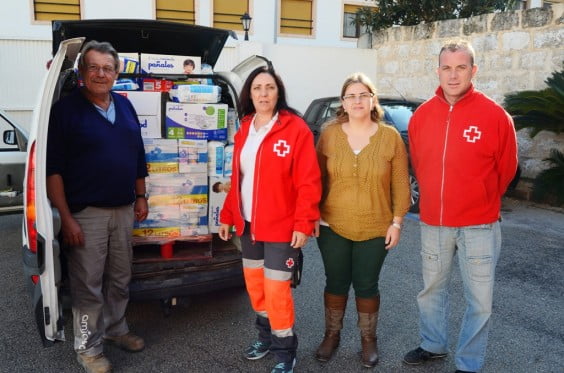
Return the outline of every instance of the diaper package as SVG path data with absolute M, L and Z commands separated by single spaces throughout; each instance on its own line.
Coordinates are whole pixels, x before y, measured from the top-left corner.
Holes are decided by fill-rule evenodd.
M 143 52 L 140 56 L 140 61 L 141 73 L 166 74 L 200 74 L 201 58 L 197 56 L 160 55 L 156 54 L 144 54 Z
M 217 176 L 224 177 L 225 147 L 225 143 L 218 141 L 208 141 L 208 176 Z
M 178 140 L 179 162 L 179 173 L 203 173 L 207 174 L 208 168 L 208 148 L 206 140 L 182 139 Z
M 209 214 L 208 218 L 209 228 L 210 233 L 218 233 L 218 230 L 221 224 L 219 218 L 220 212 L 223 206 L 226 196 L 229 191 L 231 187 L 231 182 L 229 177 L 209 177 Z
M 232 174 L 232 167 L 233 157 L 234 145 L 230 144 L 225 146 L 224 151 L 224 164 L 223 173 L 225 177 L 230 177 Z
M 195 104 L 167 102 L 166 105 L 165 131 L 167 139 L 185 139 L 226 140 L 227 136 L 226 120 L 228 108 L 226 104 Z
M 119 61 L 119 73 L 125 73 L 134 74 L 139 73 L 139 53 L 118 53 Z
M 153 139 L 145 138 L 143 140 L 145 149 L 146 161 L 149 174 L 158 173 L 178 173 L 178 147 L 177 140 L 161 139 Z
M 237 114 L 236 110 L 232 108 L 228 108 L 227 121 L 228 143 L 234 143 L 234 137 L 236 132 L 238 131 L 240 124 Z
M 216 103 L 220 101 L 221 97 L 221 87 L 213 85 L 189 84 L 174 84 L 169 92 L 172 102 L 193 103 Z

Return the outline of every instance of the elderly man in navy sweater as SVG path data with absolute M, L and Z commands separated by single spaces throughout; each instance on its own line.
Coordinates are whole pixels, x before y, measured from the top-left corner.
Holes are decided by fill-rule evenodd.
M 73 313 L 74 345 L 79 363 L 89 372 L 110 372 L 112 366 L 103 353 L 103 342 L 112 343 L 130 352 L 141 351 L 144 347 L 144 340 L 130 332 L 125 319 L 125 311 L 128 304 L 132 254 L 131 239 L 134 218 L 141 222 L 146 218 L 148 210 L 145 185 L 147 173 L 144 150 L 138 118 L 132 104 L 125 98 L 110 91 L 119 73 L 118 53 L 108 42 L 89 41 L 84 47 L 79 62 L 79 68 L 84 86 L 56 103 L 52 108 L 49 126 L 47 154 L 47 190 L 51 202 L 59 211 L 62 222 L 62 232 L 68 264 Z

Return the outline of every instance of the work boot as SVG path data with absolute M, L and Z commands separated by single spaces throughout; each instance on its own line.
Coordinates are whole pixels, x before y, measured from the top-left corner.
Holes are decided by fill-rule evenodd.
M 372 298 L 362 298 L 356 297 L 356 303 L 358 314 L 358 325 L 361 335 L 361 344 L 362 348 L 361 357 L 363 367 L 372 368 L 377 364 L 378 360 L 377 340 L 376 333 L 378 317 L 378 313 L 380 304 L 380 299 L 379 295 Z
M 105 336 L 103 340 L 107 343 L 112 344 L 126 351 L 131 352 L 138 352 L 143 350 L 145 346 L 143 338 L 136 335 L 131 332 L 129 332 L 124 335 L 120 336 Z
M 347 300 L 347 295 L 334 295 L 326 292 L 324 293 L 325 313 L 325 335 L 315 354 L 316 359 L 323 362 L 329 361 L 340 342 L 340 332 L 343 326 L 343 321 Z
M 112 371 L 112 367 L 108 359 L 101 353 L 97 355 L 91 356 L 84 355 L 79 353 L 77 356 L 77 360 L 86 371 L 88 373 L 108 373 Z

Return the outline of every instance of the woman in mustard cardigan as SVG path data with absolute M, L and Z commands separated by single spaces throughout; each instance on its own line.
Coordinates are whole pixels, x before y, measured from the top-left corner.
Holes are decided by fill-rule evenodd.
M 407 152 L 397 129 L 383 122 L 383 111 L 378 102 L 374 85 L 363 73 L 355 73 L 346 79 L 341 90 L 341 104 L 335 121 L 329 124 L 321 134 L 317 147 L 317 153 L 322 175 L 323 195 L 320 206 L 321 214 L 318 242 L 325 268 L 326 282 L 324 296 L 326 329 L 324 338 L 316 352 L 316 358 L 321 361 L 328 361 L 339 344 L 344 313 L 351 283 L 355 292 L 362 349 L 362 364 L 366 367 L 374 367 L 378 360 L 376 330 L 380 299 L 378 286 L 379 274 L 388 250 L 396 246 L 399 240 L 403 218 L 410 206 L 410 194 Z

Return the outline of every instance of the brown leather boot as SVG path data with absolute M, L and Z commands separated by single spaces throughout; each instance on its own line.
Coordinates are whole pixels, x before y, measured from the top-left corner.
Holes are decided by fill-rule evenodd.
M 326 329 L 323 341 L 321 343 L 316 352 L 316 359 L 323 362 L 330 360 L 340 341 L 340 331 L 343 326 L 343 320 L 347 299 L 347 295 L 335 295 L 327 293 L 324 293 L 325 313 L 325 319 Z
M 378 317 L 378 313 L 380 304 L 380 297 L 378 296 L 371 298 L 356 298 L 356 303 L 358 314 L 358 324 L 361 334 L 361 340 L 362 350 L 361 354 L 362 364 L 364 367 L 371 368 L 377 364 L 378 360 L 377 340 L 376 333 Z
M 101 353 L 94 356 L 89 356 L 82 354 L 77 354 L 77 360 L 84 368 L 87 373 L 108 373 L 112 371 L 112 366 L 108 359 Z

